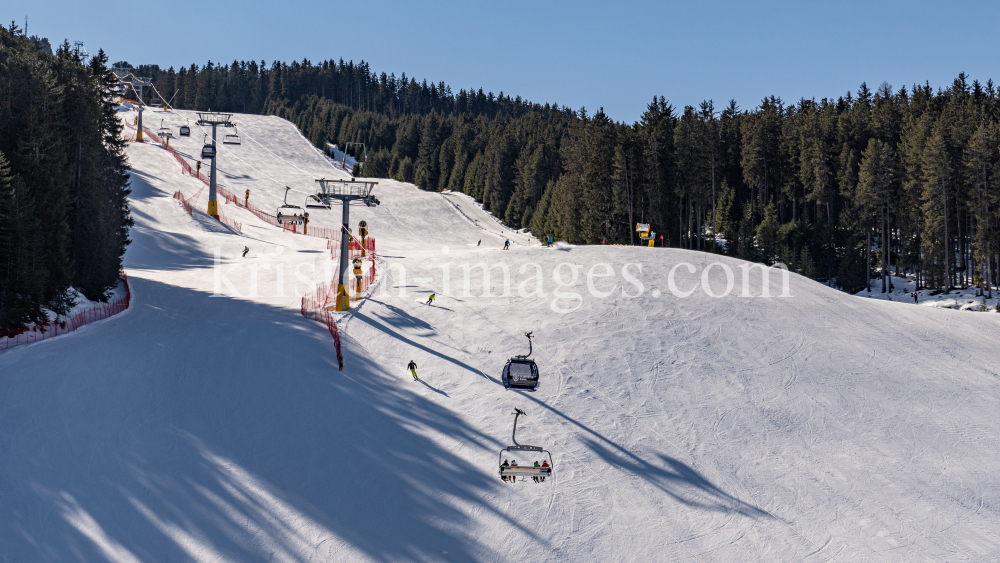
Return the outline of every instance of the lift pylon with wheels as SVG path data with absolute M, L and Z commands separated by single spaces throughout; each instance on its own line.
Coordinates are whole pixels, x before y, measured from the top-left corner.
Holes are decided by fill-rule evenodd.
M 212 126 L 212 141 L 210 145 L 207 141 L 207 138 L 202 150 L 202 159 L 210 159 L 210 172 L 208 214 L 218 220 L 219 218 L 217 199 L 216 168 L 217 170 L 216 131 L 218 126 L 229 128 L 235 126 L 230 121 L 232 114 L 228 114 L 215 112 L 198 112 L 199 118 L 197 123 L 202 126 Z
M 359 200 L 369 207 L 379 206 L 380 201 L 371 193 L 378 182 L 358 180 L 352 177 L 350 181 L 344 180 L 328 180 L 324 178 L 316 180 L 320 187 L 320 191 L 309 198 L 317 203 L 309 204 L 307 199 L 307 207 L 330 209 L 334 200 L 340 200 L 342 205 L 341 250 L 340 262 L 338 269 L 338 283 L 335 303 L 327 308 L 337 311 L 347 311 L 350 307 L 350 302 L 347 290 L 349 261 L 348 259 L 349 245 L 351 235 L 349 225 L 349 205 L 351 201 Z

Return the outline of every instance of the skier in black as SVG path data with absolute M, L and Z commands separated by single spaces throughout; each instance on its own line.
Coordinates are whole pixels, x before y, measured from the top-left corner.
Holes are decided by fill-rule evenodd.
M 477 247 L 481 245 L 481 238 L 477 243 Z
M 915 304 L 918 303 L 918 295 L 916 291 L 915 290 L 912 294 L 913 300 Z
M 245 257 L 247 253 L 248 253 L 250 249 L 246 246 L 242 254 L 242 257 L 246 258 Z
M 417 364 L 412 360 L 411 360 L 408 365 L 407 367 L 411 372 L 415 381 L 419 379 L 416 373 Z

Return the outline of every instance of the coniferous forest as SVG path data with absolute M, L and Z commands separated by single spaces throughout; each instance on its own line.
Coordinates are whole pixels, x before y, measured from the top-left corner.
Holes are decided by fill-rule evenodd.
M 74 304 L 67 290 L 73 285 L 91 300 L 104 300 L 106 290 L 116 285 L 132 222 L 127 201 L 129 176 L 122 131 L 110 90 L 118 82 L 109 68 L 103 51 L 84 64 L 65 42 L 52 54 L 46 41 L 27 37 L 14 25 L 0 29 L 0 223 L 0 330 L 17 328 L 46 318 L 43 307 L 63 314 Z
M 615 123 L 600 110 L 595 113 L 472 90 L 453 92 L 450 86 L 372 72 L 367 64 L 304 61 L 289 63 L 244 62 L 162 71 L 156 66 L 139 67 L 142 73 L 152 76 L 161 94 L 179 108 L 275 114 L 293 121 L 314 144 L 364 142 L 368 157 L 359 175 L 407 180 L 429 190 L 451 189 L 471 194 L 510 226 L 574 243 L 636 243 L 635 222 L 650 223 L 665 245 L 727 254 L 750 260 L 785 264 L 805 275 L 852 292 L 868 287 L 872 278 L 882 276 L 871 290 L 886 291 L 894 273 L 916 274 L 920 287 L 938 288 L 983 284 L 987 291 L 1000 281 L 998 247 L 1000 93 L 990 80 L 983 84 L 961 74 L 945 89 L 922 85 L 895 89 L 884 83 L 873 91 L 865 84 L 836 98 L 802 99 L 792 104 L 771 96 L 750 109 L 704 101 L 696 106 L 675 107 L 663 97 L 654 97 L 636 124 Z

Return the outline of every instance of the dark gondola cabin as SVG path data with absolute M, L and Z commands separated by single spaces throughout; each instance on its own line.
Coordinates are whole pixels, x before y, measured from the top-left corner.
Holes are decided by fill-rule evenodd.
M 202 149 L 201 155 L 202 159 L 214 159 L 216 156 L 216 148 L 214 144 L 207 141 L 207 134 L 206 136 L 206 140 L 204 145 Z
M 538 385 L 538 368 L 534 361 L 529 359 L 520 359 L 514 358 L 509 360 L 503 370 L 502 377 L 503 384 L 507 388 L 513 388 L 535 390 Z
M 529 339 L 529 353 L 526 355 L 519 355 L 509 359 L 502 372 L 502 382 L 505 388 L 510 389 L 522 389 L 534 391 L 538 387 L 539 381 L 539 373 L 537 365 L 530 357 L 533 350 L 532 342 L 533 334 L 531 331 L 524 334 Z

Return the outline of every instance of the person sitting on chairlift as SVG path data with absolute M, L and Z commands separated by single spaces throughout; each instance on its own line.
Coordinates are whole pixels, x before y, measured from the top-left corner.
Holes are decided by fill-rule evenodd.
M 506 468 L 510 468 L 508 461 L 505 459 L 501 465 L 501 471 Z M 501 477 L 503 481 L 507 482 L 509 478 L 509 476 L 501 474 Z
M 533 467 L 537 469 L 540 469 L 540 465 L 537 459 L 534 463 Z M 533 481 L 537 483 L 541 481 L 539 481 L 539 477 L 540 476 L 537 475 L 533 476 Z
M 548 470 L 550 466 L 549 465 L 547 461 L 548 460 L 543 460 L 541 467 L 543 469 Z M 545 476 L 541 476 L 539 480 L 544 481 L 545 480 Z

